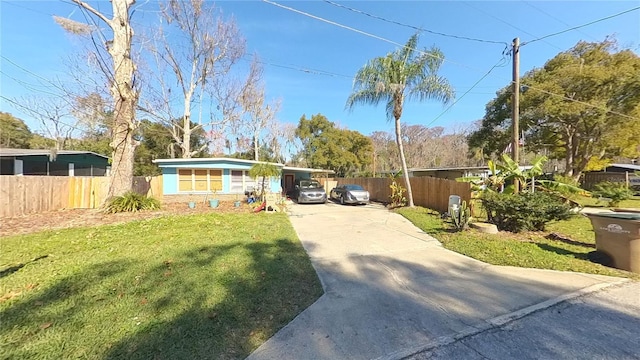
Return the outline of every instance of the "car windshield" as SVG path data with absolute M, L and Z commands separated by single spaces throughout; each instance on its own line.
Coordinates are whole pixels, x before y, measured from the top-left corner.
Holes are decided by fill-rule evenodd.
M 318 181 L 312 180 L 302 180 L 304 181 L 300 181 L 300 187 L 303 188 L 320 188 L 322 187 Z
M 346 190 L 364 190 L 364 188 L 362 186 L 358 185 L 346 185 L 344 186 Z

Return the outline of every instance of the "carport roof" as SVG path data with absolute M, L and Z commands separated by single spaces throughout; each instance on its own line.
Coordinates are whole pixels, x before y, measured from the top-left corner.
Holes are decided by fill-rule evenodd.
M 301 172 L 320 173 L 324 173 L 331 174 L 336 173 L 332 170 L 322 169 L 307 168 L 299 167 L 284 166 L 283 169 L 284 171 Z

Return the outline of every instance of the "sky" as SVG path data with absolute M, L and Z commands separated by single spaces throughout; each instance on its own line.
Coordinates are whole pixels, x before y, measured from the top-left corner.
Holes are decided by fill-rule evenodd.
M 449 132 L 467 129 L 484 115 L 485 105 L 495 97 L 495 92 L 508 85 L 512 76 L 511 58 L 506 53 L 515 37 L 525 44 L 520 49 L 520 74 L 541 66 L 560 52 L 568 50 L 580 40 L 598 42 L 614 35 L 620 47 L 640 54 L 640 9 L 541 40 L 537 39 L 640 6 L 640 1 L 336 1 L 273 1 L 281 6 L 263 1 L 219 1 L 215 3 L 226 17 L 233 17 L 246 40 L 248 53 L 256 53 L 263 62 L 267 97 L 281 100 L 280 121 L 296 124 L 302 115 L 322 114 L 340 126 L 369 135 L 375 131 L 393 131 L 393 125 L 386 117 L 384 104 L 377 106 L 363 105 L 347 111 L 344 104 L 352 90 L 353 76 L 367 61 L 395 50 L 420 28 L 429 30 L 420 34 L 420 48 L 438 47 L 444 54 L 445 60 L 439 72 L 456 90 L 456 102 L 446 106 L 436 101 L 406 103 L 402 118 L 403 123 L 443 127 Z M 83 21 L 82 13 L 69 1 L 0 0 L 0 111 L 9 112 L 24 120 L 32 131 L 39 131 L 39 123 L 4 98 L 15 100 L 25 96 L 47 96 L 41 84 L 48 79 L 58 78 L 70 81 L 64 59 L 78 44 L 54 22 L 52 16 L 57 15 Z M 159 4 L 152 0 L 137 0 L 133 17 L 134 31 L 141 31 L 156 19 Z M 110 8 L 110 3 L 105 0 L 87 2 L 106 13 Z M 474 41 L 455 37 L 473 37 Z

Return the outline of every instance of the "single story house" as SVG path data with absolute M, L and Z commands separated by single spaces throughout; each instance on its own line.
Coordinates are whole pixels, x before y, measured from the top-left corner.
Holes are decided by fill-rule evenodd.
M 606 181 L 626 183 L 630 186 L 640 192 L 640 175 L 636 175 L 640 172 L 640 165 L 615 163 L 608 166 L 601 171 L 585 172 L 582 179 L 582 184 L 585 189 L 592 190 L 595 184 Z
M 488 166 L 475 166 L 477 167 L 437 168 L 425 168 L 421 169 L 417 168 L 408 169 L 410 177 L 432 177 L 451 180 L 463 177 L 479 177 L 484 178 L 490 175 L 490 171 Z
M 491 171 L 488 166 L 475 166 L 473 167 L 462 167 L 440 168 L 412 168 L 408 169 L 409 175 L 411 177 L 433 177 L 442 179 L 453 180 L 460 178 L 486 178 L 491 175 Z M 521 170 L 526 170 L 531 168 L 531 166 L 520 166 Z
M 230 158 L 177 158 L 175 159 L 156 159 L 152 161 L 162 169 L 163 181 L 163 194 L 166 200 L 170 196 L 209 194 L 214 191 L 218 194 L 236 196 L 260 188 L 261 180 L 249 177 L 249 169 L 260 161 Z M 271 163 L 281 169 L 281 177 L 266 179 L 265 187 L 267 191 L 284 194 L 293 188 L 296 179 L 303 179 L 327 175 L 334 172 L 329 170 L 294 167 L 287 166 L 277 163 Z
M 88 151 L 55 150 L 41 149 L 28 149 L 0 148 L 0 175 L 14 175 L 63 176 L 108 176 L 110 171 L 109 158 L 103 155 Z

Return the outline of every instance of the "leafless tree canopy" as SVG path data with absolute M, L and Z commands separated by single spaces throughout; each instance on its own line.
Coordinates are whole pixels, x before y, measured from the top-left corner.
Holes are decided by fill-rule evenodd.
M 218 131 L 235 118 L 237 89 L 234 83 L 226 78 L 234 64 L 245 54 L 245 44 L 233 19 L 226 20 L 210 3 L 200 0 L 170 0 L 161 6 L 162 21 L 154 33 L 154 38 L 149 40 L 149 49 L 153 55 L 156 68 L 156 78 L 150 82 L 150 89 L 144 100 L 143 109 L 158 120 L 170 125 L 171 134 L 179 148 L 181 157 L 190 158 L 203 149 L 191 149 L 190 139 L 194 131 L 204 127 L 211 127 L 211 132 Z

